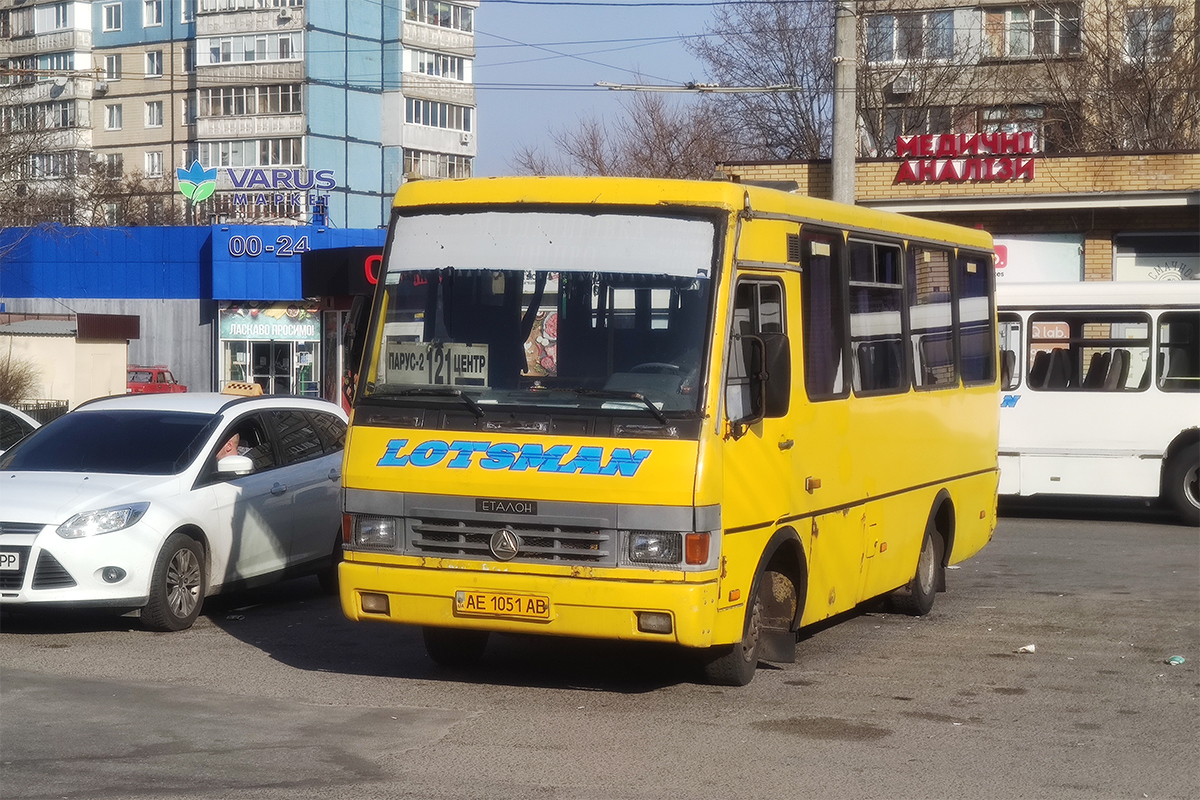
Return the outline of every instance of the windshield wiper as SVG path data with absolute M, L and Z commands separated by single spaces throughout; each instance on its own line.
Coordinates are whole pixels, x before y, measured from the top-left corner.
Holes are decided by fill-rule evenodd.
M 650 401 L 640 392 L 600 389 L 575 388 L 571 392 L 579 395 L 632 400 L 642 403 L 651 414 L 661 423 L 665 425 L 668 421 L 665 415 Z
M 485 414 L 484 409 L 472 398 L 460 389 L 451 387 L 429 386 L 424 386 L 395 390 L 390 390 L 378 393 L 372 396 L 379 398 L 390 396 L 423 396 L 446 397 L 456 397 L 462 400 L 476 418 L 482 418 Z

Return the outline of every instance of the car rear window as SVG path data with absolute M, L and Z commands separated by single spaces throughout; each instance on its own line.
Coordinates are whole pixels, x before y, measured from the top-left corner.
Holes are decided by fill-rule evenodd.
M 155 475 L 175 474 L 183 470 L 197 455 L 220 418 L 211 414 L 140 410 L 98 410 L 68 413 L 38 430 L 11 450 L 0 456 L 0 469 L 15 471 L 52 471 Z
M 152 382 L 153 377 L 152 373 L 144 371 L 140 371 L 136 372 L 128 372 L 127 382 L 147 383 Z

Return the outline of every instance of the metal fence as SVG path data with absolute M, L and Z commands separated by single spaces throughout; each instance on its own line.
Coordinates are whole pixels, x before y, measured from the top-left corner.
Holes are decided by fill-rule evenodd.
M 68 412 L 68 401 L 62 400 L 35 400 L 17 404 L 17 408 L 44 425 Z

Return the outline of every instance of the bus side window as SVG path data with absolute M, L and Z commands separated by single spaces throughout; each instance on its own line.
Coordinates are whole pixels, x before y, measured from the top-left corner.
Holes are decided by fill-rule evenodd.
M 915 386 L 925 388 L 942 388 L 957 385 L 953 341 L 953 318 L 951 302 L 951 255 L 948 251 L 916 245 L 909 248 L 907 267 L 912 369 Z
M 1159 320 L 1158 385 L 1164 392 L 1200 392 L 1200 314 L 1184 311 L 1163 313 Z
M 958 335 L 962 377 L 965 384 L 991 383 L 995 378 L 995 339 L 992 329 L 992 310 L 990 298 L 990 283 L 993 270 L 990 261 L 982 257 L 960 254 L 957 262 L 958 272 L 955 288 L 958 305 Z
M 1020 317 L 1014 314 L 1002 313 L 999 317 L 999 343 L 1000 357 L 1001 389 L 1007 391 L 1017 389 L 1021 382 L 1021 373 L 1018 354 L 1022 351 L 1021 345 L 1022 327 Z
M 841 233 L 804 230 L 801 237 L 802 279 L 802 299 L 805 385 L 809 399 L 817 400 L 845 396 L 848 391 L 844 367 L 846 348 L 843 269 L 841 260 L 842 238 Z
M 736 421 L 761 412 L 751 394 L 749 365 L 751 360 L 750 345 L 746 337 L 764 335 L 778 338 L 787 332 L 784 324 L 785 314 L 782 286 L 775 281 L 740 281 L 734 295 L 733 320 L 729 350 L 730 358 L 726 381 L 726 411 L 729 420 Z M 787 376 L 775 376 L 776 380 L 787 380 Z M 769 411 L 766 416 L 776 416 Z
M 854 391 L 858 393 L 892 393 L 907 390 L 909 383 L 905 366 L 901 312 L 903 304 L 902 261 L 900 247 L 851 239 L 848 246 L 850 269 L 849 296 Z

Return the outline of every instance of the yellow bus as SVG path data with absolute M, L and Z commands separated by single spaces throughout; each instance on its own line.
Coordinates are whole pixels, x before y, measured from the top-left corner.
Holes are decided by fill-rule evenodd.
M 346 448 L 341 603 L 348 618 L 423 625 L 426 648 L 436 663 L 462 664 L 480 657 L 490 631 L 677 643 L 700 653 L 709 681 L 743 686 L 760 661 L 794 660 L 798 630 L 885 594 L 903 612 L 925 614 L 944 585 L 944 568 L 981 550 L 994 530 L 997 481 L 998 391 L 991 237 L 981 232 L 736 183 L 588 178 L 500 178 L 409 182 L 399 189 L 370 318 Z

